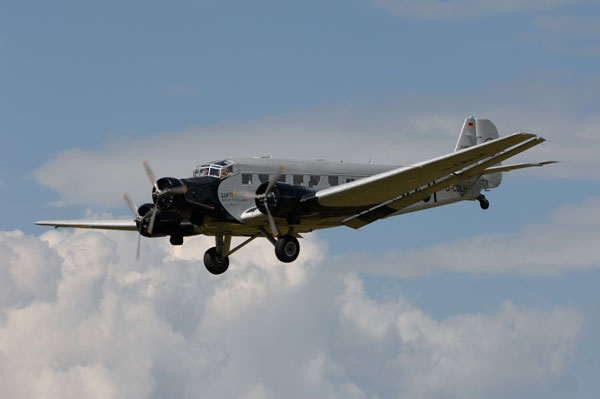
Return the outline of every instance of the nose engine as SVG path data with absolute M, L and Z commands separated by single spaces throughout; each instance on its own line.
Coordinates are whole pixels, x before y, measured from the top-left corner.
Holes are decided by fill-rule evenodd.
M 179 202 L 183 202 L 183 197 L 187 190 L 187 188 L 182 181 L 176 178 L 168 177 L 157 179 L 152 191 L 152 198 L 154 203 L 158 209 L 166 211 L 172 210 L 176 208 Z

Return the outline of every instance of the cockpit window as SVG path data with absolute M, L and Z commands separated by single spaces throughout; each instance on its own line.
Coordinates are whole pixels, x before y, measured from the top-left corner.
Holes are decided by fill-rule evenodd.
M 227 160 L 223 161 L 215 162 L 208 164 L 199 166 L 194 170 L 193 175 L 194 177 L 207 176 L 211 176 L 219 178 L 224 178 L 236 172 L 235 164 L 230 161 Z
M 198 166 L 194 171 L 193 176 L 196 177 L 200 176 L 204 176 L 208 175 L 209 171 L 209 166 Z
M 231 166 L 224 167 L 221 172 L 221 177 L 223 178 L 228 176 L 232 174 L 233 174 L 233 165 L 229 165 Z

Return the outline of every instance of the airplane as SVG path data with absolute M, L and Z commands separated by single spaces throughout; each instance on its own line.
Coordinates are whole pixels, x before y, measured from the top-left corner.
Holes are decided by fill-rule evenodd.
M 37 221 L 37 225 L 61 227 L 138 231 L 137 260 L 140 252 L 140 237 L 169 237 L 172 245 L 182 245 L 184 238 L 201 234 L 215 237 L 215 246 L 208 249 L 203 258 L 206 269 L 217 276 L 228 269 L 230 256 L 258 237 L 264 237 L 274 245 L 276 258 L 285 263 L 293 262 L 299 255 L 301 234 L 321 229 L 342 226 L 357 229 L 384 218 L 468 200 L 477 201 L 483 210 L 489 208 L 489 201 L 482 192 L 499 187 L 504 172 L 549 164 L 557 161 L 501 165 L 503 161 L 544 142 L 544 138 L 528 133 L 516 133 L 499 138 L 497 127 L 489 120 L 467 117 L 453 153 L 410 165 L 398 166 L 338 162 L 285 160 L 268 157 L 244 158 L 230 158 L 198 165 L 190 178 L 161 177 L 157 180 L 147 161 L 143 164 L 152 186 L 152 201 L 137 208 L 126 194 L 122 195 L 136 218 L 104 220 Z M 245 237 L 244 241 L 232 248 L 232 237 Z

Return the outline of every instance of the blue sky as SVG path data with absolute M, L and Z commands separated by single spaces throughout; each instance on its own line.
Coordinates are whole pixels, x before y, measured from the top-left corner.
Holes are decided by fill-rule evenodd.
M 84 253 L 101 254 L 115 250 L 116 264 L 151 281 L 163 266 L 158 262 L 132 266 L 124 260 L 127 244 L 115 244 L 124 234 L 50 232 L 33 225 L 33 220 L 128 215 L 120 195 L 126 189 L 139 204 L 151 195 L 140 161 L 148 158 L 158 175 L 188 175 L 198 162 L 230 156 L 270 155 L 299 158 L 394 163 L 417 161 L 452 151 L 464 117 L 471 115 L 494 120 L 502 135 L 524 130 L 542 135 L 549 142 L 518 158 L 524 160 L 558 159 L 562 164 L 506 175 L 502 187 L 488 194 L 492 206 L 486 213 L 470 202 L 381 221 L 358 231 L 341 228 L 322 232 L 309 239 L 318 266 L 305 259 L 300 267 L 299 291 L 273 288 L 282 276 L 281 265 L 261 269 L 252 261 L 237 259 L 248 274 L 235 274 L 217 283 L 201 274 L 193 277 L 211 295 L 189 297 L 210 304 L 230 293 L 245 280 L 282 301 L 272 315 L 300 312 L 311 332 L 298 347 L 321 348 L 315 362 L 326 369 L 311 394 L 365 397 L 399 396 L 393 378 L 412 383 L 433 374 L 432 391 L 407 390 L 412 396 L 433 397 L 455 376 L 437 370 L 390 368 L 408 377 L 382 374 L 381 381 L 360 378 L 352 359 L 342 356 L 344 344 L 384 349 L 399 344 L 380 337 L 371 341 L 353 334 L 337 345 L 323 337 L 362 320 L 348 315 L 344 306 L 314 313 L 293 303 L 292 298 L 354 298 L 366 314 L 388 314 L 399 319 L 416 309 L 428 323 L 436 323 L 440 330 L 469 328 L 469 318 L 485 317 L 499 335 L 509 329 L 505 315 L 526 316 L 548 329 L 564 324 L 563 314 L 573 314 L 573 331 L 548 337 L 549 344 L 567 348 L 557 356 L 559 365 L 524 377 L 481 378 L 453 391 L 456 396 L 595 397 L 600 388 L 595 378 L 600 363 L 598 293 L 600 258 L 592 240 L 598 238 L 598 220 L 600 130 L 600 4 L 596 1 L 559 0 L 485 1 L 462 0 L 238 1 L 21 2 L 8 0 L 0 4 L 0 138 L 0 188 L 3 194 L 0 222 L 6 253 L 18 253 L 26 241 L 54 259 L 68 259 L 68 242 L 77 241 Z M 46 268 L 41 254 L 36 267 L 5 261 L 3 267 L 10 285 L 2 303 L 2 335 L 8 343 L 21 327 L 7 322 L 46 303 L 57 307 L 51 317 L 74 319 L 73 313 L 58 311 L 71 270 L 86 271 L 86 264 L 77 259 Z M 65 357 L 57 342 L 45 343 L 55 351 L 29 368 L 33 385 L 52 393 L 54 380 L 73 387 L 103 386 L 109 396 L 123 387 L 106 382 L 127 373 L 99 356 L 92 367 L 76 360 L 66 366 L 67 374 L 52 374 L 51 363 Z M 186 372 L 162 374 L 152 367 L 138 377 L 154 380 L 153 390 L 132 392 L 131 397 L 159 397 L 176 382 L 195 392 Z M 268 373 L 223 392 L 240 397 L 277 397 L 282 388 L 268 383 Z M 213 339 L 233 359 L 218 381 L 259 356 L 237 340 Z M 497 347 L 511 350 L 522 344 L 533 349 L 529 358 L 490 360 L 490 368 L 525 364 L 547 347 L 526 344 L 540 340 L 531 329 L 514 347 L 500 340 Z M 146 254 L 180 259 L 199 259 L 210 242 L 197 239 L 197 255 L 184 255 L 145 239 L 143 247 Z M 114 294 L 126 307 L 137 305 L 140 295 L 102 285 L 99 296 L 81 298 L 100 305 Z M 159 321 L 166 321 L 161 309 L 171 306 L 184 313 L 187 307 L 173 304 L 178 290 L 151 299 L 148 312 Z M 26 270 L 55 270 L 54 289 L 35 279 L 25 285 L 16 266 Z M 93 268 L 104 281 L 130 281 L 99 264 L 114 258 L 98 256 Z M 440 245 L 466 252 L 465 268 L 444 257 Z M 194 332 L 184 332 L 185 343 L 173 343 L 183 352 L 193 346 L 209 359 L 217 360 L 196 347 Z M 518 243 L 532 249 L 523 261 L 508 256 Z M 264 312 L 268 299 L 261 299 L 246 311 L 251 315 Z M 340 316 L 340 324 L 315 328 L 321 318 Z M 273 374 L 286 379 L 299 370 L 283 367 Z M 262 246 L 237 256 L 259 259 Z M 274 370 L 284 360 L 276 355 L 280 348 L 272 344 Z M 181 319 L 167 321 L 174 332 L 187 323 Z M 211 320 L 209 312 L 197 316 L 198 328 Z M 490 238 L 490 250 L 468 247 Z M 381 368 L 385 358 L 373 357 L 370 370 Z M 339 297 L 327 297 L 327 278 Z M 441 356 L 442 349 L 432 344 L 432 352 L 422 356 Z M 13 377 L 0 365 L 0 379 L 7 381 Z M 134 328 L 126 321 L 110 324 L 115 328 Z M 31 394 L 10 386 L 16 397 Z M 181 279 L 177 276 L 162 282 L 173 286 Z M 163 360 L 160 343 L 154 361 Z M 46 294 L 29 293 L 31 286 Z M 15 229 L 26 235 L 13 237 Z

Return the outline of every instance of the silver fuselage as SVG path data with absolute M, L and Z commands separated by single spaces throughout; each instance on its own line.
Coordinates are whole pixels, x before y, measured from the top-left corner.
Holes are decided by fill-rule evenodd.
M 268 158 L 228 158 L 227 161 L 233 165 L 233 173 L 221 179 L 218 189 L 218 198 L 223 207 L 230 215 L 241 223 L 233 223 L 209 219 L 205 221 L 201 233 L 208 234 L 229 230 L 233 235 L 255 234 L 255 226 L 264 223 L 266 216 L 261 218 L 255 206 L 255 201 L 249 193 L 254 193 L 260 185 L 268 181 L 276 174 L 281 173 L 279 181 L 292 185 L 303 186 L 316 192 L 336 185 L 340 185 L 391 170 L 400 167 L 396 165 L 382 165 L 324 161 L 288 160 Z M 501 180 L 501 174 L 483 176 L 478 179 L 469 179 L 459 184 L 454 184 L 433 194 L 427 201 L 421 201 L 389 215 L 393 216 L 449 204 L 464 200 L 473 200 L 484 190 L 497 187 Z M 325 228 L 339 226 L 344 218 L 351 215 L 352 210 L 348 210 L 349 214 L 340 214 L 303 218 L 299 224 L 294 226 L 294 231 L 300 233 Z M 283 219 L 278 219 L 277 223 L 284 226 L 287 222 Z

